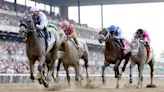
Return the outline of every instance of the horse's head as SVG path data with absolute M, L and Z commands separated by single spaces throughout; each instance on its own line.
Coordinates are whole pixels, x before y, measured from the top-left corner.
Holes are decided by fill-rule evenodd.
M 110 37 L 111 37 L 111 35 L 109 31 L 108 33 L 108 29 L 105 28 L 103 29 L 99 32 L 99 38 L 98 39 L 100 43 L 104 42 L 105 41 Z
M 57 46 L 60 47 L 63 43 L 67 41 L 67 37 L 63 30 L 59 28 L 58 30 L 60 30 L 56 32 L 57 40 Z
M 23 16 L 20 20 L 20 29 L 19 30 L 20 34 L 28 33 L 29 31 L 33 31 L 35 28 L 34 23 L 31 16 L 29 15 L 25 15 L 27 16 Z
M 140 45 L 140 40 L 138 39 L 133 39 L 130 46 L 132 55 L 138 55 L 140 46 L 141 44 Z

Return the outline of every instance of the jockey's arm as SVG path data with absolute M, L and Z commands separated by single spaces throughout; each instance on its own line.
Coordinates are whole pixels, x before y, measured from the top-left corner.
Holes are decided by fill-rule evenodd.
M 123 39 L 123 36 L 122 31 L 120 28 L 118 29 L 117 30 L 115 33 L 117 34 L 113 36 L 117 39 Z
M 76 37 L 76 33 L 75 28 L 72 28 L 72 34 L 71 32 L 70 37 Z
M 44 30 L 42 29 L 48 25 L 48 22 L 46 16 L 41 16 L 40 19 L 41 17 L 40 24 L 39 26 L 37 23 L 36 27 L 39 28 L 37 29 Z

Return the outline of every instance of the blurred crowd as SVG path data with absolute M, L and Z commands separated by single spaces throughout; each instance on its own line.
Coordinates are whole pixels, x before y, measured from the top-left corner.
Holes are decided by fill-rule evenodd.
M 74 25 L 75 29 L 76 28 L 78 36 L 82 38 L 95 39 L 96 39 L 96 38 L 98 34 L 95 29 L 89 27 L 85 24 L 79 24 L 72 20 L 69 20 L 72 25 Z M 13 14 L 9 12 L 10 13 L 5 14 L 7 13 L 0 12 L 0 24 L 3 24 L 11 26 L 17 26 L 18 28 L 19 24 L 19 21 L 21 17 L 21 16 L 17 14 Z M 54 15 L 50 15 L 48 12 L 44 11 L 42 12 L 45 12 L 48 17 L 49 22 L 53 23 L 58 24 L 63 20 L 62 18 Z M 8 2 L 2 1 L 4 2 L 0 3 L 1 9 L 7 11 L 14 11 L 14 5 Z M 26 7 L 22 5 L 17 5 L 17 10 L 18 8 L 17 12 L 23 14 L 21 15 L 28 13 L 29 13 L 29 8 L 31 7 Z

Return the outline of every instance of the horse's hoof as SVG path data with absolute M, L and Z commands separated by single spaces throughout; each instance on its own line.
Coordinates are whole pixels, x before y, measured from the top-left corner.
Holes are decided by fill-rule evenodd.
M 149 84 L 145 87 L 148 88 L 155 88 L 158 87 L 154 84 Z
M 141 88 L 138 84 L 136 88 L 138 89 Z
M 118 84 L 116 87 L 117 88 L 119 88 Z
M 48 82 L 51 81 L 51 78 L 48 77 L 47 80 Z
M 36 78 L 34 76 L 30 76 L 30 79 L 34 80 Z
M 119 76 L 115 75 L 115 79 L 116 78 Z
M 43 82 L 44 87 L 48 88 L 49 87 L 49 83 L 46 81 Z
M 119 73 L 118 78 L 121 79 L 122 74 L 120 74 Z
M 41 71 L 41 67 L 42 68 L 39 64 L 38 69 L 38 71 Z
M 129 82 L 131 84 L 134 82 L 130 79 Z
M 106 83 L 106 81 L 102 81 L 103 85 L 107 84 Z
M 43 82 L 39 77 L 38 80 L 39 84 L 42 84 Z

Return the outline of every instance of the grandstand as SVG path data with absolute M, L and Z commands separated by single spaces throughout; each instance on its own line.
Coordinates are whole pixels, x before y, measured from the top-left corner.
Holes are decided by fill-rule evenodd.
M 0 75 L 0 83 L 5 82 L 20 82 L 19 79 L 21 78 L 26 82 L 30 82 L 32 81 L 27 78 L 29 77 L 22 77 L 18 76 L 10 77 L 12 74 L 29 74 L 29 69 L 28 60 L 26 56 L 25 47 L 25 38 L 19 35 L 18 31 L 19 27 L 19 20 L 21 16 L 29 12 L 29 7 L 26 7 L 22 5 L 17 5 L 18 9 L 16 13 L 14 10 L 14 5 L 15 4 L 4 1 L 2 2 L 4 3 L 0 2 Z M 79 24 L 71 20 L 70 21 L 75 27 L 76 28 L 79 39 L 86 41 L 87 45 L 88 45 L 90 54 L 89 59 L 90 63 L 89 61 L 90 68 L 89 66 L 89 73 L 91 74 L 100 75 L 101 73 L 101 67 L 103 63 L 104 59 L 103 54 L 103 45 L 101 45 L 99 44 L 97 39 L 98 33 L 99 32 L 95 31 L 96 29 L 88 27 L 84 25 Z M 164 74 L 164 69 L 161 67 L 164 67 L 164 63 L 158 62 L 156 62 L 155 74 L 157 75 L 161 75 Z M 49 21 L 56 24 L 60 23 L 61 20 L 64 20 L 61 17 L 49 14 L 47 11 L 46 13 L 48 16 Z M 107 71 L 110 70 L 107 74 L 113 74 L 113 66 L 112 66 L 108 68 Z M 149 73 L 149 67 L 146 67 L 144 73 L 144 74 L 148 75 Z M 63 67 L 60 72 L 60 74 L 64 74 L 65 73 L 63 69 Z M 126 75 L 129 74 L 129 70 L 127 69 L 125 73 Z M 11 75 L 5 76 L 2 75 L 5 74 L 11 74 Z M 83 72 L 83 68 L 81 66 L 81 72 Z M 16 78 L 13 80 L 11 80 L 11 78 Z M 72 74 L 75 72 L 71 71 Z M 133 73 L 136 74 L 137 74 L 137 72 Z M 134 70 L 132 71 L 136 71 L 138 70 Z

